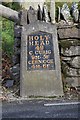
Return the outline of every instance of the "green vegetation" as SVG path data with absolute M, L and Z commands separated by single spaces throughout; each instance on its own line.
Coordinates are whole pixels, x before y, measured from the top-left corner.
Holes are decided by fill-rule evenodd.
M 11 57 L 13 53 L 13 49 L 14 39 L 14 35 L 13 26 L 14 26 L 13 22 L 10 21 L 4 18 L 1 18 L 2 22 L 2 33 L 1 31 L 2 35 L 2 48 L 3 52 L 6 52 L 9 57 Z
M 2 6 L 3 5 L 10 8 L 14 10 L 19 11 L 21 8 L 20 4 L 17 2 L 2 2 Z
M 3 27 L 0 29 L 1 33 L 2 44 L 2 48 L 3 52 L 8 53 L 6 54 L 10 57 L 12 57 L 13 53 L 14 37 L 14 23 L 11 21 L 4 18 L 0 17 L 0 25 Z M 19 11 L 21 8 L 19 4 L 20 3 L 14 2 L 10 3 L 2 2 L 2 4 L 6 6 L 7 7 L 8 7 L 17 11 Z

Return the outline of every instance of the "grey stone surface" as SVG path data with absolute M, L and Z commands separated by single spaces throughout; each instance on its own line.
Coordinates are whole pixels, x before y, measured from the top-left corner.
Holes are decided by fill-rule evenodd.
M 10 67 L 11 74 L 10 74 L 12 79 L 16 81 L 16 82 L 20 81 L 20 64 L 19 63 L 15 65 L 11 68 Z
M 15 83 L 19 83 L 18 84 L 20 83 L 20 73 L 12 73 L 12 76 L 11 76 L 14 81 L 15 79 Z
M 37 19 L 37 11 L 35 10 L 34 9 L 31 5 L 28 11 L 27 11 L 29 23 L 32 23 L 36 21 Z
M 60 62 L 58 46 L 57 36 L 57 32 L 56 25 L 52 25 L 48 23 L 37 21 L 32 24 L 28 25 L 24 28 L 23 29 L 22 33 L 21 48 L 21 63 L 20 67 L 21 65 L 20 72 L 20 95 L 25 97 L 25 96 L 29 97 L 30 96 L 56 96 L 63 95 L 63 89 L 61 77 L 61 73 Z M 28 58 L 27 54 L 28 50 L 27 52 L 28 37 L 27 39 L 28 35 L 29 35 L 33 33 L 34 34 L 39 31 L 46 32 L 52 35 L 52 42 L 54 47 L 53 47 L 55 62 L 55 69 L 50 70 L 44 69 L 46 70 L 41 69 L 43 70 L 28 70 L 27 67 Z
M 79 38 L 80 40 L 80 36 L 79 32 L 80 34 L 80 29 L 79 29 L 75 27 L 67 28 L 67 27 L 63 29 L 58 29 L 59 38 L 61 39 L 70 38 L 68 39 L 72 38 L 76 39 L 74 38 Z
M 80 55 L 80 46 L 70 46 L 70 48 L 66 48 L 64 51 L 63 48 L 61 52 L 65 55 L 68 56 L 77 55 L 75 56 Z
M 69 76 L 73 77 L 71 76 L 75 77 L 79 77 L 80 76 L 79 72 L 80 70 L 78 69 L 68 68 L 67 71 L 68 76 Z
M 65 20 L 61 19 L 58 24 L 59 24 L 59 27 L 61 28 L 65 27 L 63 28 L 67 27 L 65 26 L 69 27 L 74 24 L 73 21 L 66 22 Z
M 14 47 L 16 47 L 20 48 L 21 42 L 21 38 L 15 38 L 14 45 Z
M 27 18 L 27 10 L 23 9 L 25 10 L 20 11 L 20 25 L 26 26 L 25 25 L 28 23 Z
M 73 2 L 72 7 L 71 5 L 71 10 L 74 21 L 74 22 L 78 22 L 79 18 L 79 12 L 78 7 L 78 3 Z
M 54 25 L 55 21 L 55 10 L 56 12 L 55 7 L 55 0 L 50 0 L 50 13 L 51 21 Z
M 14 50 L 14 51 L 16 55 L 19 54 L 20 54 L 20 48 L 19 47 L 15 47 Z
M 58 7 L 58 23 L 60 21 L 60 17 L 61 15 L 60 11 L 61 9 L 59 5 Z
M 44 4 L 43 9 L 43 21 L 48 22 L 50 21 L 48 14 L 48 9 L 46 4 Z
M 77 57 L 77 56 L 73 59 L 72 64 L 73 66 L 77 68 L 80 68 L 80 57 Z
M 12 60 L 14 65 L 20 63 L 20 55 L 13 55 L 13 56 Z
M 11 68 L 9 69 L 14 73 L 16 73 L 20 71 L 20 66 L 21 65 L 17 64 L 15 65 Z
M 63 17 L 66 22 L 69 22 L 70 20 L 71 15 L 70 14 L 70 10 L 67 4 L 68 3 L 64 3 L 61 10 L 61 13 Z
M 72 26 L 74 25 L 68 26 L 63 25 L 58 27 L 58 38 L 60 39 L 58 39 L 60 43 L 61 46 L 62 44 L 60 52 L 62 56 L 61 59 L 62 57 L 62 62 L 64 62 L 65 69 L 63 70 L 66 70 L 66 73 L 68 77 L 67 76 L 66 80 L 68 84 L 68 85 L 76 87 L 76 86 L 80 86 L 80 68 L 79 70 L 80 66 L 80 33 L 79 35 L 80 31 L 79 24 L 76 26 Z M 65 77 L 64 80 L 65 82 Z M 64 74 L 65 76 L 65 73 Z
M 66 82 L 67 82 L 69 86 L 71 86 L 75 87 L 80 86 L 80 77 L 68 77 L 66 78 Z
M 21 36 L 21 28 L 22 30 L 21 26 L 15 25 L 14 30 L 14 37 L 16 38 L 20 38 Z
M 38 5 L 40 5 L 41 9 L 42 9 L 44 2 L 47 2 L 44 0 L 38 0 L 40 1 L 36 0 L 31 0 L 33 1 L 29 0 L 25 0 L 25 1 L 20 3 L 20 5 L 21 5 L 26 9 L 28 10 L 31 5 L 36 11 L 38 7 Z
M 13 86 L 14 82 L 14 80 L 9 80 L 11 79 L 7 80 L 6 80 L 5 84 L 2 86 L 8 87 L 9 88 Z
M 3 81 L 2 84 L 3 86 L 9 88 L 13 86 L 14 82 L 15 81 L 11 79 L 7 79 Z

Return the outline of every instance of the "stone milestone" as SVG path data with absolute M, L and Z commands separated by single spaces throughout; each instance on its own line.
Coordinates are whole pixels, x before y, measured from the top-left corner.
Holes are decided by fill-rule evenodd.
M 45 96 L 43 97 L 52 96 L 56 96 L 63 95 L 63 90 L 61 76 L 60 60 L 59 55 L 58 45 L 57 36 L 57 32 L 56 25 L 53 25 L 49 23 L 46 23 L 41 21 L 37 21 L 35 22 L 25 26 L 22 31 L 21 48 L 21 69 L 20 73 L 21 85 L 20 91 L 21 96 L 25 97 L 34 96 Z

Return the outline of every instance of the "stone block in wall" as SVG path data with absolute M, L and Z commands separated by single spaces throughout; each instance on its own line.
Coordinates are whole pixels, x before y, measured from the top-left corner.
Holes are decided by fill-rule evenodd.
M 70 68 L 68 67 L 67 71 L 67 75 L 71 77 L 71 76 L 74 77 L 79 77 L 80 75 L 80 69 L 76 69 Z
M 80 39 L 80 35 L 79 32 L 80 34 L 80 29 L 79 29 L 76 27 L 71 27 L 73 28 L 68 28 L 58 29 L 58 33 L 59 39 L 72 38 L 76 38 Z
M 78 55 L 79 57 L 80 53 L 80 46 L 70 46 L 70 48 L 64 48 L 66 49 L 62 48 L 61 49 L 61 53 L 65 56 L 71 56 L 76 55 L 77 56 Z
M 80 77 L 68 77 L 67 76 L 66 81 L 71 88 L 71 86 L 75 87 L 80 86 Z
M 15 80 L 15 81 L 19 81 L 20 79 L 20 64 L 18 64 L 14 65 L 11 69 L 10 67 L 11 73 L 11 78 Z
M 62 57 L 61 56 L 62 60 L 67 61 L 71 61 L 71 57 Z
M 19 38 L 15 38 L 14 45 L 16 47 L 20 47 L 21 45 L 21 39 Z
M 13 56 L 12 60 L 14 65 L 20 63 L 20 55 L 13 55 Z
M 20 54 L 21 49 L 17 47 L 14 47 L 14 51 L 15 55 Z
M 80 68 L 80 57 L 75 57 L 72 61 L 72 63 L 71 63 L 73 67 L 78 68 Z
M 62 60 L 71 67 L 75 69 L 80 69 L 80 57 L 76 56 L 77 57 L 62 57 Z
M 13 72 L 11 73 L 19 73 L 20 69 L 20 64 L 17 64 L 15 65 L 9 69 Z
M 15 26 L 14 29 L 14 37 L 19 38 L 21 37 L 21 33 L 22 27 L 18 26 Z

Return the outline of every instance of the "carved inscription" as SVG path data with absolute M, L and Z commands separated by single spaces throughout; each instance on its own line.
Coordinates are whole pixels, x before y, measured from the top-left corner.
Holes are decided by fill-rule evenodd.
M 43 69 L 48 70 L 53 70 L 55 69 L 54 54 L 53 48 L 52 35 L 50 33 L 42 32 L 38 32 L 28 35 L 28 39 L 27 50 L 27 69 L 30 70 L 45 70 Z

